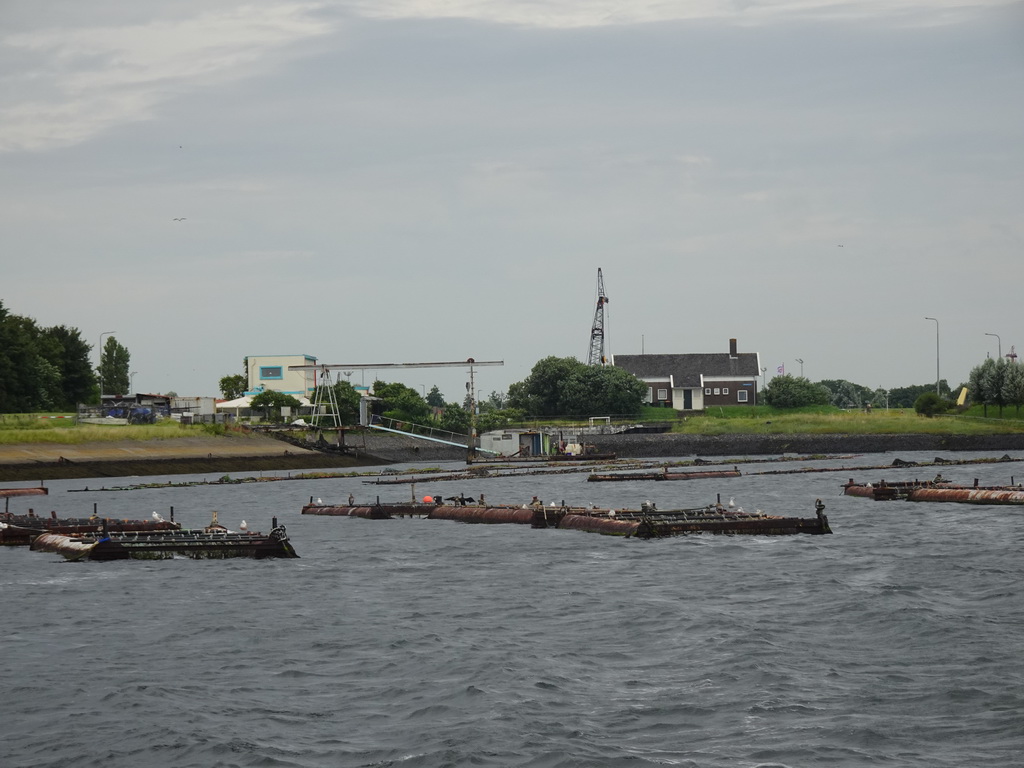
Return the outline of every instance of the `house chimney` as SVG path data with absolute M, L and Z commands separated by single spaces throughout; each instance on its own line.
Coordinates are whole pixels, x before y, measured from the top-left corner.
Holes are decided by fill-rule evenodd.
M 730 357 L 737 357 L 737 340 L 733 337 L 729 342 Z

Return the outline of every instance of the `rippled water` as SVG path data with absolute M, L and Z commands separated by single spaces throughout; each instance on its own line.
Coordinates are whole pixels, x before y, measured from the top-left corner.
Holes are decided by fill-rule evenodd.
M 223 523 L 267 530 L 274 515 L 286 524 L 301 560 L 74 563 L 18 548 L 0 550 L 1 649 L 5 663 L 0 711 L 0 764 L 7 766 L 648 766 L 1019 766 L 1024 748 L 1024 568 L 1020 554 L 1024 509 L 864 500 L 840 495 L 841 482 L 934 477 L 934 468 L 766 476 L 664 483 L 586 483 L 585 473 L 396 487 L 364 485 L 360 480 L 324 480 L 108 493 L 65 493 L 90 482 L 54 481 L 49 498 L 12 500 L 12 511 L 50 511 L 137 517 L 170 510 L 186 525 L 204 525 L 216 508 Z M 688 537 L 644 542 L 576 532 L 418 520 L 372 521 L 299 515 L 310 496 L 339 502 L 351 492 L 359 499 L 399 500 L 428 493 L 486 495 L 491 502 L 561 501 L 632 507 L 649 498 L 663 508 L 700 506 L 721 495 L 748 509 L 812 517 L 815 497 L 824 499 L 834 536 Z M 942 468 L 944 477 L 965 482 L 1008 483 L 1024 463 Z M 816 462 L 817 466 L 889 464 L 893 455 Z M 780 465 L 742 465 L 744 473 L 776 469 Z M 904 460 L 931 460 L 932 455 L 906 454 Z

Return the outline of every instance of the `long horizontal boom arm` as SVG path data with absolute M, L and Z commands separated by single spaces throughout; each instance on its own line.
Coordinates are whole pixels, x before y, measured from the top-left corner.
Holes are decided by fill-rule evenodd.
M 289 370 L 314 370 L 318 371 L 329 370 L 388 369 L 411 368 L 461 367 L 504 366 L 504 361 L 477 361 L 470 358 L 466 361 L 415 363 L 387 363 L 365 364 L 340 364 L 302 365 L 288 366 Z

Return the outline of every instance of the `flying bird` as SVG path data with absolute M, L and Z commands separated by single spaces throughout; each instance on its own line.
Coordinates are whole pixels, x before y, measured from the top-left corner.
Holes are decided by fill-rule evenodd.
M 179 218 L 175 218 L 172 220 L 177 221 L 181 221 L 186 220 L 186 217 L 181 217 Z

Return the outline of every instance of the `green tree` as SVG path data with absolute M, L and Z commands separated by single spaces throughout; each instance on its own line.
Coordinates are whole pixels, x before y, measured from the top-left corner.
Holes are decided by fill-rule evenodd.
M 300 401 L 291 395 L 274 390 L 265 390 L 253 397 L 250 403 L 252 410 L 263 410 L 265 420 L 281 421 L 281 407 L 287 407 L 296 408 L 301 407 Z
M 825 387 L 830 391 L 831 396 L 830 403 L 839 408 L 863 408 L 866 404 L 872 403 L 877 393 L 864 386 L 845 380 L 823 380 L 816 383 Z
M 477 429 L 478 433 L 488 432 L 494 430 L 504 429 L 514 424 L 521 424 L 525 419 L 525 414 L 520 410 L 511 408 L 489 410 L 481 413 L 477 420 Z
M 538 361 L 524 381 L 512 384 L 508 390 L 507 406 L 534 416 L 582 416 L 596 414 L 621 415 L 639 415 L 648 386 L 627 371 L 613 366 L 588 366 L 571 357 L 561 358 L 551 356 Z
M 425 400 L 428 405 L 434 408 L 445 408 L 445 403 L 444 398 L 437 385 L 434 385 L 427 394 Z
M 236 374 L 223 376 L 219 382 L 219 388 L 224 398 L 228 400 L 233 400 L 243 396 L 248 387 L 248 377 L 242 374 Z
M 826 386 L 814 384 L 804 377 L 797 377 L 787 374 L 774 376 L 765 390 L 764 397 L 767 404 L 776 408 L 794 408 L 818 405 L 828 405 L 833 395 Z
M 948 410 L 949 402 L 934 392 L 929 391 L 923 394 L 918 398 L 914 405 L 915 412 L 930 417 L 944 413 Z
M 79 330 L 61 325 L 45 329 L 42 334 L 52 341 L 57 347 L 54 357 L 49 360 L 59 370 L 61 397 L 57 407 L 61 410 L 74 410 L 79 403 L 95 402 L 98 392 L 97 380 L 90 361 L 90 345 L 84 341 Z
M 39 331 L 31 319 L 10 313 L 0 301 L 0 412 L 9 413 L 31 412 L 36 409 L 39 397 L 39 387 L 35 377 L 38 373 L 38 355 L 35 350 L 35 340 Z
M 472 422 L 471 415 L 468 410 L 455 403 L 448 403 L 445 406 L 440 418 L 439 425 L 441 429 L 458 434 L 469 434 L 471 429 Z
M 918 398 L 923 394 L 930 391 L 934 393 L 936 386 L 934 382 L 929 384 L 917 385 L 893 388 L 889 392 L 890 407 L 895 408 L 913 408 Z M 945 379 L 940 382 L 940 392 L 947 397 L 950 395 L 950 389 Z
M 127 349 L 117 341 L 114 336 L 109 336 L 104 345 L 98 370 L 100 379 L 101 394 L 126 394 L 130 388 L 130 378 L 129 371 L 130 355 Z
M 1002 386 L 1004 402 L 1008 405 L 1013 405 L 1019 415 L 1021 406 L 1024 405 L 1024 364 L 1012 363 L 1008 363 L 1005 372 Z
M 381 398 L 383 402 L 380 406 L 382 416 L 400 421 L 423 425 L 429 421 L 431 413 L 430 408 L 418 391 L 400 383 L 388 383 L 378 380 L 373 385 L 374 396 Z
M 10 313 L 0 300 L 0 412 L 29 412 L 39 410 L 71 410 L 80 402 L 88 402 L 94 399 L 94 377 L 89 360 L 90 346 L 82 340 L 79 330 L 62 326 L 41 329 L 33 319 Z
M 988 405 L 998 406 L 1000 416 L 1003 407 L 1008 401 L 1004 396 L 1004 385 L 1008 367 L 1010 363 L 1003 358 L 997 359 L 988 358 L 970 372 L 969 381 L 969 390 L 973 402 L 983 405 L 983 412 L 986 417 Z

